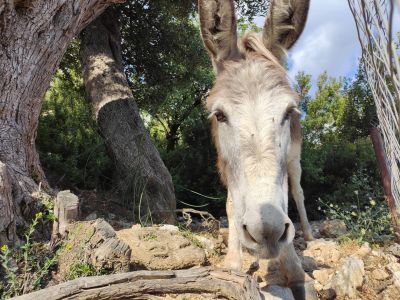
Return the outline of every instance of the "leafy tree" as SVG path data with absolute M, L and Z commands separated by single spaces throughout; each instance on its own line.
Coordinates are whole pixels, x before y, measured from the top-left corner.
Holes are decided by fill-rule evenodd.
M 303 152 L 302 156 L 303 176 L 302 181 L 306 196 L 309 210 L 314 217 L 318 217 L 319 213 L 317 209 L 319 198 L 332 203 L 343 203 L 350 205 L 354 198 L 354 191 L 360 192 L 360 199 L 367 203 L 370 197 L 380 197 L 379 176 L 377 170 L 374 152 L 369 137 L 369 125 L 375 109 L 371 105 L 371 95 L 361 70 L 352 83 L 342 78 L 337 79 L 328 77 L 327 73 L 321 74 L 317 81 L 317 90 L 314 96 L 309 95 L 311 76 L 299 72 L 297 78 L 296 90 L 302 99 L 301 106 L 305 114 L 302 121 L 303 131 Z

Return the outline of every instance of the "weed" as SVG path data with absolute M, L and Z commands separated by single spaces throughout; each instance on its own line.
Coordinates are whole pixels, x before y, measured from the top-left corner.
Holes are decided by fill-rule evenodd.
M 65 277 L 66 280 L 72 280 L 81 277 L 94 276 L 99 274 L 99 273 L 94 266 L 89 263 L 85 263 L 80 261 L 73 263 L 68 271 L 68 272 Z
M 344 221 L 348 230 L 347 234 L 340 237 L 340 241 L 345 241 L 350 239 L 355 240 L 360 244 L 364 242 L 380 245 L 390 240 L 393 236 L 393 230 L 391 226 L 391 219 L 390 214 L 386 205 L 383 201 L 378 201 L 369 197 L 368 205 L 361 206 L 358 190 L 354 191 L 356 198 L 356 204 L 348 205 L 343 204 L 339 205 L 326 203 L 320 199 L 318 200 L 323 208 L 319 207 L 329 219 L 338 219 Z
M 35 231 L 38 224 L 46 217 L 42 212 L 38 212 L 35 216 L 24 235 L 25 239 L 24 244 L 18 248 L 11 250 L 5 245 L 2 246 L 0 250 L 0 264 L 5 275 L 0 285 L 0 299 L 4 299 L 28 293 L 41 287 L 41 285 L 52 268 L 57 262 L 59 254 L 59 250 L 55 254 L 45 253 L 47 251 L 43 246 L 43 244 L 37 243 L 32 240 L 32 236 Z
M 183 236 L 189 240 L 192 244 L 198 247 L 203 249 L 205 248 L 203 244 L 196 238 L 195 233 L 194 233 L 190 230 L 182 226 L 179 226 L 179 230 L 182 235 Z
M 157 235 L 153 232 L 151 232 L 149 233 L 145 235 L 144 234 L 143 240 L 146 241 L 157 240 Z

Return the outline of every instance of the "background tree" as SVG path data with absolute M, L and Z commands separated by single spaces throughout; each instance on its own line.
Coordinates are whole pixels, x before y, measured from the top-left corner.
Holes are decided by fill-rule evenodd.
M 31 193 L 37 189 L 40 182 L 44 188 L 48 186 L 36 151 L 35 140 L 39 116 L 44 95 L 68 45 L 75 35 L 79 32 L 109 5 L 120 0 L 100 1 L 96 0 L 80 1 L 38 0 L 36 1 L 3 1 L 0 5 L 0 116 L 0 159 L 2 163 L 0 195 L 1 203 L 8 203 L 0 208 L 0 242 L 15 240 L 15 224 L 23 224 L 26 217 L 35 202 Z
M 121 39 L 115 10 L 109 9 L 87 27 L 81 35 L 81 56 L 83 75 L 87 93 L 102 136 L 115 166 L 115 178 L 113 182 L 116 186 L 115 190 L 121 198 L 125 198 L 125 204 L 132 206 L 138 210 L 139 220 L 147 220 L 158 223 L 175 223 L 175 208 L 176 204 L 171 177 L 141 120 L 137 106 L 125 77 L 121 53 Z

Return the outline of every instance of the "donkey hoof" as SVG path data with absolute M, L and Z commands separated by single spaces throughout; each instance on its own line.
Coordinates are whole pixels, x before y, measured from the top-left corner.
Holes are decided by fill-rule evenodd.
M 317 292 L 314 287 L 314 282 L 312 281 L 308 281 L 310 282 L 302 282 L 290 285 L 290 288 L 293 294 L 295 300 L 318 300 L 318 297 Z

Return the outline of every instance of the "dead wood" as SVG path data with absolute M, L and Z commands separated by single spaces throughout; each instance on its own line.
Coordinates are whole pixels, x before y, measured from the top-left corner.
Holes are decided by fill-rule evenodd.
M 14 298 L 20 300 L 38 299 L 45 300 L 78 299 L 151 299 L 157 296 L 169 294 L 184 294 L 188 293 L 195 294 L 211 293 L 220 298 L 244 300 L 249 299 L 262 299 L 258 287 L 258 283 L 250 276 L 225 270 L 217 270 L 208 267 L 185 270 L 173 271 L 141 271 L 103 276 L 81 278 L 44 289 L 39 291 Z

